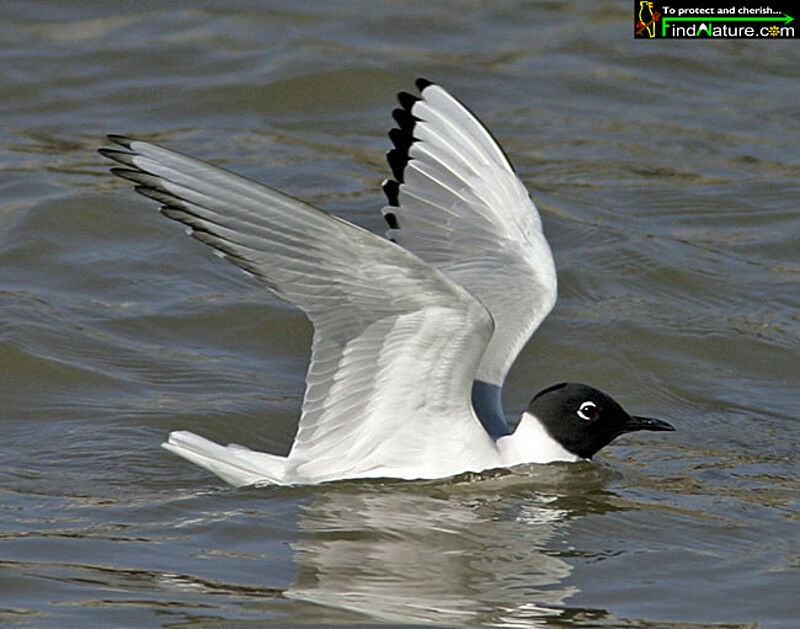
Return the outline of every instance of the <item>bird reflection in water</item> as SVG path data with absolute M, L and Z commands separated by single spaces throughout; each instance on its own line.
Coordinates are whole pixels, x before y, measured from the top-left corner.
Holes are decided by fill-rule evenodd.
M 361 614 L 383 622 L 515 625 L 537 626 L 540 621 L 566 613 L 566 601 L 579 590 L 567 582 L 572 569 L 556 550 L 558 540 L 573 518 L 587 513 L 617 509 L 601 485 L 608 471 L 587 464 L 569 465 L 559 464 L 460 476 L 450 481 L 337 483 L 323 487 L 299 517 L 300 540 L 293 545 L 298 571 L 295 583 L 284 593 L 286 597 Z

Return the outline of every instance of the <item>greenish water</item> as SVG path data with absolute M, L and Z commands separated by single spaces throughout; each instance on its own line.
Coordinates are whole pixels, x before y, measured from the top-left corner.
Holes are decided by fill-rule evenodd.
M 4 2 L 0 32 L 0 625 L 47 627 L 376 625 L 558 627 L 796 627 L 800 609 L 800 417 L 797 394 L 800 383 L 800 53 L 795 41 L 642 42 L 632 40 L 630 2 L 336 2 L 144 3 L 138 6 L 79 2 Z M 447 86 L 481 116 L 499 138 L 538 204 L 559 270 L 559 303 L 516 363 L 505 391 L 505 406 L 516 415 L 536 390 L 559 380 L 585 381 L 609 391 L 633 412 L 666 418 L 679 428 L 674 434 L 631 434 L 589 464 L 537 466 L 510 474 L 422 483 L 366 482 L 291 489 L 235 489 L 157 447 L 169 430 L 179 428 L 273 452 L 289 450 L 302 394 L 311 328 L 302 316 L 184 234 L 110 174 L 95 150 L 107 132 L 129 133 L 163 143 L 269 183 L 375 231 L 383 231 L 380 188 L 395 92 L 409 89 L 420 74 Z

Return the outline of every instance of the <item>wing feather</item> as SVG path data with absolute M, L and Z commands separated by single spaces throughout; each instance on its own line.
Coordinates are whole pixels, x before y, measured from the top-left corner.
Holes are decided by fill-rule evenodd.
M 418 83 L 420 98 L 401 92 L 399 99 L 403 108 L 395 116 L 401 126 L 389 133 L 395 147 L 390 157 L 397 179 L 384 185 L 390 205 L 383 210 L 389 223 L 388 237 L 433 265 L 480 300 L 490 312 L 495 322 L 495 329 L 477 372 L 478 380 L 500 388 L 511 365 L 524 344 L 554 305 L 556 297 L 556 274 L 551 252 L 542 230 L 541 221 L 535 206 L 504 152 L 482 123 L 462 104 L 440 86 L 421 79 Z
M 255 276 L 276 293 L 304 310 L 314 325 L 314 339 L 298 433 L 287 463 L 287 482 L 312 482 L 362 476 L 436 477 L 463 471 L 465 465 L 479 470 L 495 452 L 495 445 L 478 421 L 469 403 L 471 383 L 494 326 L 488 312 L 471 294 L 412 253 L 369 232 L 261 184 L 156 145 L 115 135 L 109 138 L 123 149 L 100 149 L 105 156 L 123 165 L 114 173 L 135 183 L 138 191 L 162 204 L 161 213 L 188 226 L 192 235 Z M 460 469 L 447 470 L 447 461 L 453 461 Z

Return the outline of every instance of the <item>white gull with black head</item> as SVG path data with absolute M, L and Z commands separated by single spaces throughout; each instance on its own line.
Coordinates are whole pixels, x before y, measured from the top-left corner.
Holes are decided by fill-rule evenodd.
M 499 145 L 476 117 L 442 87 L 420 79 L 418 96 L 402 93 L 394 116 L 399 126 L 389 133 L 395 147 L 387 154 L 394 178 L 383 183 L 390 204 L 383 211 L 390 228 L 387 240 L 271 188 L 154 144 L 120 136 L 108 136 L 117 147 L 99 151 L 121 165 L 111 172 L 134 183 L 137 191 L 161 204 L 161 213 L 186 225 L 189 233 L 305 312 L 315 329 L 298 432 L 287 457 L 254 451 L 236 444 L 222 446 L 188 431 L 174 431 L 163 446 L 237 486 L 256 483 L 305 484 L 364 477 L 435 478 L 521 464 L 588 459 L 619 435 L 634 430 L 673 430 L 667 422 L 628 415 L 612 398 L 586 385 L 561 383 L 536 395 L 513 431 L 501 407 L 501 387 L 514 358 L 556 302 L 556 277 L 552 256 L 535 206 Z

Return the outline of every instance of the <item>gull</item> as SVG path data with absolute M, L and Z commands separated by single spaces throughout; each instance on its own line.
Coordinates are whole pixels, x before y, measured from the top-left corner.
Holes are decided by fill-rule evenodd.
M 388 133 L 394 147 L 386 154 L 393 176 L 382 184 L 389 204 L 381 210 L 390 228 L 384 238 L 260 183 L 152 143 L 118 135 L 107 136 L 115 148 L 100 148 L 100 154 L 118 163 L 111 172 L 134 183 L 136 191 L 159 203 L 162 215 L 185 224 L 188 233 L 249 274 L 281 298 L 302 309 L 315 327 L 297 436 L 287 457 L 261 452 L 236 444 L 223 446 L 186 430 L 172 432 L 162 446 L 235 485 L 302 485 L 357 478 L 433 479 L 515 465 L 587 460 L 621 434 L 638 430 L 667 431 L 675 429 L 662 420 L 630 415 L 609 395 L 582 383 L 559 383 L 536 393 L 513 430 L 500 402 L 503 382 L 516 356 L 556 302 L 556 270 L 538 211 L 503 150 L 478 118 L 441 86 L 421 78 L 416 83 L 419 96 L 401 91 L 393 117 L 398 125 Z

